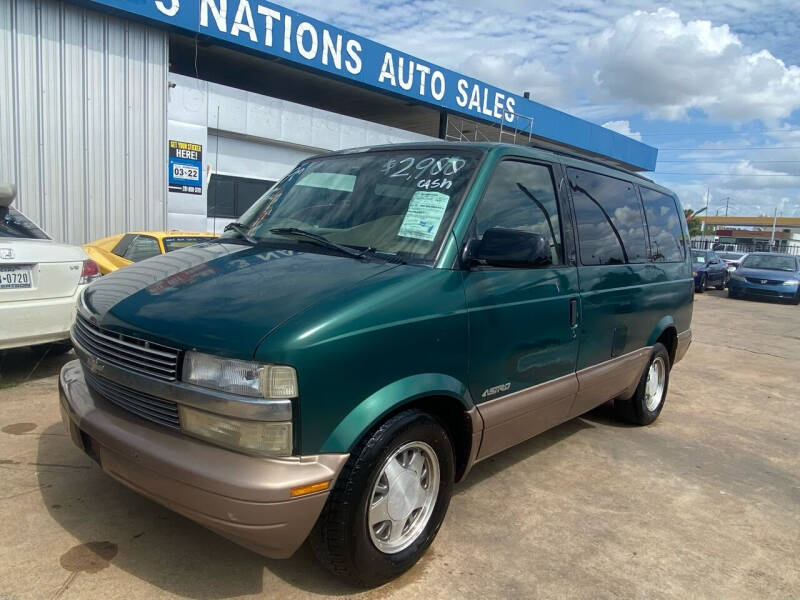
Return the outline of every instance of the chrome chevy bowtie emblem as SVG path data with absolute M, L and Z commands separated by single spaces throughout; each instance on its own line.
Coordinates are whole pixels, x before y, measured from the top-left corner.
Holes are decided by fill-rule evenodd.
M 764 279 L 762 279 L 761 282 L 761 284 L 767 284 L 768 280 Z
M 0 248 L 0 259 L 11 259 L 15 258 L 15 253 L 13 248 Z

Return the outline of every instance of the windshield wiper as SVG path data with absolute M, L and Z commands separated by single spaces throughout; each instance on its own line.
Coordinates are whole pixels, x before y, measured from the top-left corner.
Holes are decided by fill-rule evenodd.
M 239 234 L 242 238 L 251 244 L 254 245 L 258 244 L 258 240 L 252 236 L 248 233 L 249 229 L 246 225 L 238 222 L 231 222 L 223 228 L 225 232 L 232 230 Z
M 360 259 L 365 258 L 367 252 L 358 250 L 332 241 L 321 235 L 310 232 L 294 227 L 284 227 L 282 228 L 271 228 L 270 232 L 277 235 L 302 238 L 323 246 L 329 247 L 354 258 Z

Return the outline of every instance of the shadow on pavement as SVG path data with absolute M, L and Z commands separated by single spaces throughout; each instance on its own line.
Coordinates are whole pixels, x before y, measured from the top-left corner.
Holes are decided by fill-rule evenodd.
M 58 374 L 64 364 L 75 358 L 74 351 L 59 354 L 51 352 L 49 349 L 36 347 L 32 348 L 25 347 L 4 350 L 0 350 L 0 388 L 9 387 L 28 381 L 45 378 Z
M 502 471 L 548 448 L 585 429 L 590 429 L 595 426 L 589 423 L 582 418 L 574 418 L 556 427 L 546 431 L 526 441 L 505 450 L 475 465 L 462 483 L 456 485 L 454 493 L 459 494 L 464 492 L 490 478 Z
M 133 492 L 107 475 L 73 445 L 62 424 L 55 424 L 40 435 L 37 462 L 41 464 L 57 464 L 65 468 L 37 472 L 43 501 L 53 519 L 80 542 L 83 548 L 111 543 L 119 550 L 110 562 L 115 566 L 148 583 L 168 592 L 198 599 L 222 599 L 265 591 L 263 583 L 266 569 L 285 582 L 302 590 L 299 594 L 351 595 L 359 591 L 342 583 L 317 563 L 307 543 L 289 560 L 271 560 L 238 546 L 183 517 Z M 65 554 L 72 549 L 63 548 Z

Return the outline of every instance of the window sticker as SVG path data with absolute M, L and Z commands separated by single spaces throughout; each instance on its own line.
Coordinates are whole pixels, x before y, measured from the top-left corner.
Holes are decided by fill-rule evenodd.
M 450 197 L 444 193 L 427 191 L 416 191 L 412 197 L 402 223 L 398 232 L 398 236 L 430 241 L 434 240 L 448 204 Z

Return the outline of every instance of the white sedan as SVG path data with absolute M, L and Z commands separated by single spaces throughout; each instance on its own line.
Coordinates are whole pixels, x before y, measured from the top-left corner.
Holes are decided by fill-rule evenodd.
M 69 350 L 69 330 L 74 320 L 78 295 L 88 283 L 100 275 L 97 264 L 89 259 L 81 248 L 56 242 L 34 223 L 11 205 L 15 195 L 15 187 L 8 185 L 0 185 L 0 349 L 48 344 L 51 353 Z

